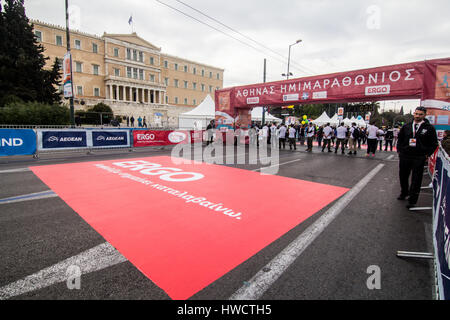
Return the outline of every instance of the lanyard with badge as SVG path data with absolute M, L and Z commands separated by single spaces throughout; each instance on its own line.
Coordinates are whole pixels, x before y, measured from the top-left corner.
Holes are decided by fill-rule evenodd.
M 409 146 L 412 147 L 416 147 L 417 145 L 417 141 L 415 137 L 416 135 L 416 125 L 414 122 L 412 126 L 413 132 L 413 138 L 411 139 L 409 139 Z M 417 132 L 419 131 L 421 124 L 422 123 L 418 124 L 417 128 Z

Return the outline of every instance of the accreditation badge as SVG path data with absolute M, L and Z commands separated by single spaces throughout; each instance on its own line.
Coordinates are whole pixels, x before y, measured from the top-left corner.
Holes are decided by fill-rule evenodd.
M 409 140 L 409 146 L 412 147 L 416 147 L 416 139 L 414 138 L 410 139 Z

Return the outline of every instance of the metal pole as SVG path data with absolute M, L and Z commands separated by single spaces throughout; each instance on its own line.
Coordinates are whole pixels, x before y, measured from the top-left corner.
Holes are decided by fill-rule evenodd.
M 288 60 L 287 75 L 287 80 L 289 80 L 289 75 L 290 65 L 290 61 L 291 49 L 292 45 L 290 45 L 289 48 Z
M 70 52 L 71 52 L 70 43 L 69 21 L 68 2 L 68 0 L 65 0 L 66 21 L 66 33 L 67 51 L 70 55 L 70 60 L 71 58 L 70 64 L 71 68 L 70 66 L 71 87 L 72 95 L 69 99 L 70 103 L 70 117 L 71 127 L 75 129 L 74 109 L 73 88 L 73 84 L 72 63 L 72 58 Z
M 266 80 L 266 59 L 264 59 L 264 66 L 263 81 L 265 84 Z M 265 120 L 265 108 L 263 105 L 262 110 L 262 126 L 264 126 Z

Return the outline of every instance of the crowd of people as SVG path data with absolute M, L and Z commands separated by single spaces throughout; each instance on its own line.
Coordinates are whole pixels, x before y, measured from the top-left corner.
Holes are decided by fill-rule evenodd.
M 276 123 L 261 125 L 253 123 L 249 131 L 250 143 L 259 145 L 260 141 L 264 140 L 269 144 L 274 143 L 278 143 L 280 149 L 286 149 L 286 141 L 290 150 L 297 150 L 297 141 L 302 146 L 307 145 L 306 152 L 312 152 L 313 148 L 313 142 L 317 141 L 318 146 L 324 153 L 325 151 L 338 153 L 339 149 L 343 155 L 346 149 L 348 150 L 348 155 L 357 155 L 357 149 L 361 149 L 361 145 L 367 145 L 367 156 L 374 157 L 377 150 L 383 151 L 394 151 L 394 147 L 397 143 L 400 127 L 385 126 L 378 128 L 373 122 L 365 127 L 358 126 L 355 122 L 349 126 L 342 123 L 337 126 L 328 123 L 321 126 L 316 126 L 311 121 L 308 125 L 292 124 L 287 126 L 283 123 L 277 125 Z

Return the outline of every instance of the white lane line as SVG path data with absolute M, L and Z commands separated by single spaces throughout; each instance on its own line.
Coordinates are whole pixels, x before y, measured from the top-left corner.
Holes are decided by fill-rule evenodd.
M 3 199 L 0 199 L 0 205 L 3 204 L 15 203 L 19 202 L 35 200 L 41 199 L 48 198 L 58 197 L 58 195 L 51 190 L 23 195 L 11 197 Z
M 262 169 L 264 169 L 280 166 L 295 162 L 303 160 L 304 159 L 297 159 L 295 160 L 294 160 L 278 164 L 270 166 L 258 168 L 259 169 L 250 170 L 253 171 L 258 171 Z
M 396 156 L 393 155 L 391 155 L 387 157 L 386 160 L 391 160 Z
M 8 173 L 25 172 L 30 171 L 30 169 L 28 168 L 18 168 L 18 169 L 2 170 L 1 169 L 0 174 L 4 173 Z
M 71 274 L 66 274 L 70 266 L 77 266 L 81 269 L 81 273 L 85 274 L 104 269 L 111 266 L 127 261 L 113 246 L 106 242 L 95 247 L 40 271 L 25 278 L 0 288 L 0 300 L 4 300 L 36 290 L 48 287 L 54 284 L 66 281 Z M 82 279 L 81 284 L 82 287 Z
M 354 198 L 371 180 L 385 165 L 379 164 L 350 190 L 329 209 L 315 222 L 310 226 L 297 238 L 292 242 L 264 267 L 249 280 L 246 285 L 237 290 L 229 299 L 232 300 L 256 300 L 260 298 L 283 273 L 325 229 L 345 208 Z

